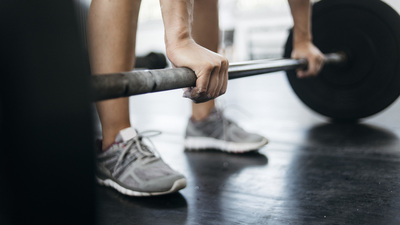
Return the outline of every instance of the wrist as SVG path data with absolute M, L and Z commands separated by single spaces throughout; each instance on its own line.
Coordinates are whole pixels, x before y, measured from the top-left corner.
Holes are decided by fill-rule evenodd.
M 165 41 L 166 47 L 171 46 L 173 46 L 181 44 L 182 42 L 186 42 L 192 39 L 190 33 L 189 29 L 180 29 L 182 30 L 177 29 L 175 30 L 170 30 L 165 32 Z
M 177 49 L 182 49 L 187 47 L 196 42 L 189 36 L 190 37 L 186 36 L 187 37 L 178 38 L 174 38 L 171 40 L 166 40 L 166 52 L 168 56 L 172 56 Z
M 294 41 L 297 42 L 305 42 L 312 41 L 312 36 L 310 31 L 307 30 L 309 29 L 296 29 L 296 27 L 294 27 L 293 32 Z
M 312 43 L 312 39 L 311 35 L 298 35 L 294 34 L 293 37 L 293 45 L 295 46 L 311 44 Z
M 191 39 L 191 14 L 193 10 L 193 4 L 192 0 L 160 0 L 165 31 L 165 42 L 166 46 L 173 46 L 177 45 L 183 41 Z

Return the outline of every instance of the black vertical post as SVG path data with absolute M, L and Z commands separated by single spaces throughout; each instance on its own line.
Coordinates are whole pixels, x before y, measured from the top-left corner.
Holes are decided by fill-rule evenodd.
M 95 224 L 94 161 L 94 154 L 90 100 L 89 79 L 90 73 L 87 58 L 84 53 L 72 0 L 43 0 L 39 1 L 21 0 L 0 0 L 0 63 L 1 67 L 0 96 L 0 224 Z

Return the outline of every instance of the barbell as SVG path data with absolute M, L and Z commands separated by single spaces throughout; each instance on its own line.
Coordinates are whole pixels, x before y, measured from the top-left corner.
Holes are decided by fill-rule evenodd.
M 95 91 L 94 100 L 96 101 L 142 94 L 195 86 L 197 77 L 191 69 L 185 68 L 170 68 L 168 69 L 146 70 L 138 70 L 113 74 L 105 74 L 92 77 L 92 85 Z M 307 60 L 303 59 L 287 59 L 256 60 L 234 63 L 230 63 L 228 71 L 229 80 L 268 73 L 307 67 Z M 329 65 L 333 64 L 345 64 L 347 56 L 343 53 L 331 53 L 325 55 L 325 64 Z
M 287 77 L 290 84 L 296 94 L 302 102 L 315 111 L 334 120 L 347 121 L 352 121 L 367 117 L 380 112 L 394 102 L 400 94 L 400 23 L 399 14 L 384 2 L 377 0 L 323 0 L 313 5 L 312 26 L 313 43 L 323 52 L 332 52 L 325 55 L 326 60 L 325 65 L 320 74 L 315 78 L 299 79 L 295 76 L 295 69 L 307 67 L 307 61 L 303 59 L 289 59 L 292 48 L 292 31 L 290 31 L 285 47 L 284 58 L 249 61 L 230 64 L 228 72 L 229 79 L 233 79 L 279 71 L 287 71 Z M 93 100 L 95 101 L 194 86 L 196 79 L 194 72 L 186 68 L 172 68 L 174 69 L 145 70 L 126 72 L 96 76 L 92 76 Z

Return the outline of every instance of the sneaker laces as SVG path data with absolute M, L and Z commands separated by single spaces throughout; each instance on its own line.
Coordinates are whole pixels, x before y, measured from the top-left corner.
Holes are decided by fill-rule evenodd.
M 129 165 L 133 161 L 139 158 L 154 158 L 148 162 L 150 162 L 160 158 L 160 154 L 159 154 L 150 138 L 151 137 L 157 136 L 161 134 L 161 131 L 150 130 L 144 131 L 139 133 L 133 138 L 124 143 L 123 150 L 118 159 L 114 167 L 114 172 L 115 174 L 125 161 L 125 165 Z M 152 148 L 151 148 L 142 141 L 145 139 L 151 144 Z M 128 161 L 124 160 L 127 159 Z

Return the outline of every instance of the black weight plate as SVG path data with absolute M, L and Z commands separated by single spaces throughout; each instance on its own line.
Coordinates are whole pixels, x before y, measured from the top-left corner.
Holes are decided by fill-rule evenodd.
M 400 16 L 388 5 L 378 0 L 323 0 L 313 5 L 312 27 L 313 31 L 313 42 L 324 53 L 343 51 L 348 54 L 349 60 L 345 66 L 326 65 L 316 78 L 304 79 L 298 79 L 293 71 L 288 71 L 287 76 L 290 84 L 297 95 L 305 104 L 318 113 L 336 120 L 356 120 L 373 115 L 383 110 L 396 100 L 400 93 Z M 292 49 L 292 33 L 290 33 L 285 48 L 285 57 L 290 57 Z

